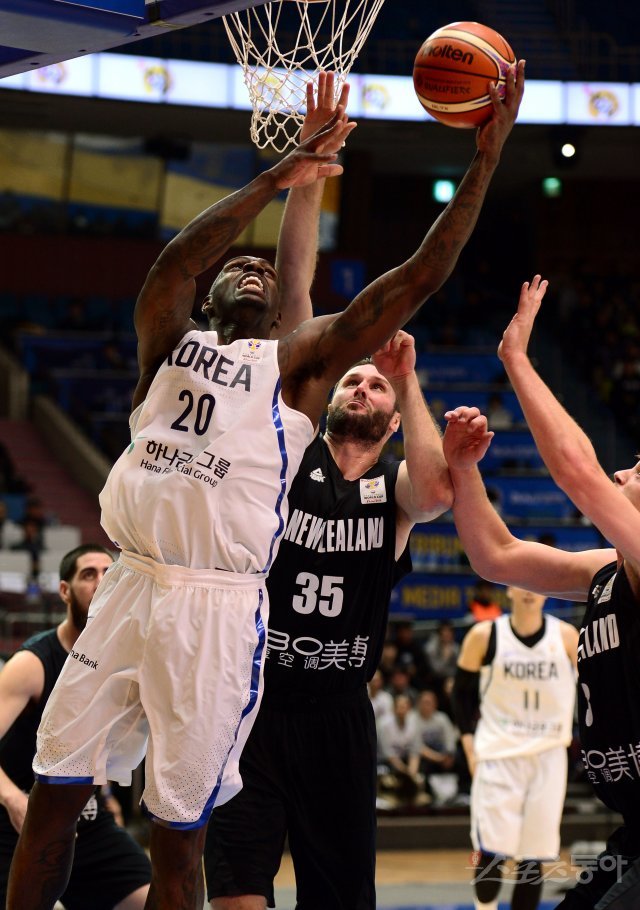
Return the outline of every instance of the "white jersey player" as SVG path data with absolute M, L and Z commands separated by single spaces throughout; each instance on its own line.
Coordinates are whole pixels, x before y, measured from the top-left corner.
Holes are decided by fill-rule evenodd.
M 494 858 L 514 857 L 521 862 L 522 879 L 516 883 L 513 906 L 517 906 L 517 888 L 542 884 L 532 873 L 540 862 L 557 858 L 560 844 L 559 830 L 567 783 L 567 748 L 571 741 L 575 698 L 575 672 L 578 632 L 572 625 L 542 613 L 545 597 L 512 586 L 506 590 L 513 612 L 496 620 L 478 623 L 468 632 L 462 645 L 454 690 L 456 717 L 462 736 L 462 742 L 473 777 L 471 793 L 471 839 L 478 856 L 479 871 L 474 882 L 478 908 L 497 908 L 496 870 Z M 480 718 L 473 734 L 474 717 L 479 683 Z M 490 882 L 481 877 L 491 867 Z M 489 884 L 496 894 L 487 894 Z

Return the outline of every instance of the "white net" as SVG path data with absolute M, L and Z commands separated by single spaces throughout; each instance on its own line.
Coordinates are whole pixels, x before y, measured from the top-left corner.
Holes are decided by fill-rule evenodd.
M 317 87 L 317 74 L 322 70 L 336 73 L 335 90 L 337 98 L 385 0 L 272 0 L 262 5 L 223 16 L 224 25 L 235 55 L 244 72 L 244 80 L 250 95 L 253 108 L 250 131 L 253 142 L 260 148 L 270 146 L 280 153 L 296 140 L 304 118 L 306 101 L 306 84 L 312 80 Z

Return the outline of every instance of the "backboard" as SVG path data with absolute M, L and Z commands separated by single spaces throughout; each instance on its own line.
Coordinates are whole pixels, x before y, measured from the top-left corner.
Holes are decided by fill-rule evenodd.
M 159 34 L 166 30 L 183 28 L 260 4 L 264 0 L 0 0 L 0 78 L 81 56 L 110 49 Z

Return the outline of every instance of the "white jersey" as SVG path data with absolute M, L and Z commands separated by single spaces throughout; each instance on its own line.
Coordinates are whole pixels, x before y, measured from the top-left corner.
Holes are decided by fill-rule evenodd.
M 159 368 L 144 401 L 130 417 L 132 443 L 115 464 L 100 495 L 103 528 L 118 547 L 152 558 L 157 563 L 200 569 L 220 569 L 242 574 L 266 572 L 274 558 L 282 531 L 286 527 L 288 490 L 314 430 L 307 416 L 287 406 L 281 399 L 277 341 L 245 339 L 221 346 L 215 331 L 189 331 Z
M 495 620 L 496 650 L 492 664 L 482 667 L 480 680 L 481 716 L 474 736 L 474 750 L 479 761 L 536 754 L 559 745 L 568 745 L 571 740 L 576 681 L 574 669 L 562 639 L 560 621 L 551 615 L 545 616 L 545 631 L 543 637 L 532 647 L 528 647 L 517 638 L 511 629 L 510 618 L 507 614 Z

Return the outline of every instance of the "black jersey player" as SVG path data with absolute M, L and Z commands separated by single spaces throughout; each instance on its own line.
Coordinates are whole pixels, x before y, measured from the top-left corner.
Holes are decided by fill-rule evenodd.
M 522 287 L 518 310 L 504 334 L 499 352 L 542 457 L 556 482 L 613 546 L 574 553 L 514 537 L 490 505 L 476 465 L 486 450 L 492 436 L 477 409 L 461 408 L 449 413 L 444 446 L 455 491 L 454 518 L 473 568 L 487 578 L 587 604 L 578 642 L 578 714 L 582 756 L 586 772 L 600 801 L 621 815 L 624 823 L 610 837 L 606 850 L 583 880 L 567 893 L 561 905 L 564 910 L 598 909 L 635 910 L 640 904 L 640 676 L 638 670 L 638 646 L 640 639 L 640 464 L 615 472 L 613 484 L 600 466 L 591 442 L 550 391 L 534 368 L 527 354 L 529 336 L 548 283 L 537 275 Z
M 407 543 L 413 522 L 432 519 L 451 505 L 452 495 L 438 430 L 424 402 L 415 371 L 415 348 L 412 336 L 401 332 L 369 362 L 353 366 L 337 384 L 328 411 L 326 435 L 317 437 L 307 449 L 291 490 L 288 525 L 268 582 L 271 609 L 262 707 L 240 762 L 244 788 L 231 802 L 212 813 L 205 852 L 208 891 L 213 907 L 273 906 L 273 885 L 287 834 L 295 869 L 299 907 L 329 910 L 373 910 L 375 906 L 375 825 L 376 739 L 374 718 L 366 687 L 377 666 L 383 645 L 391 588 L 410 567 Z M 400 463 L 380 460 L 383 446 L 398 426 L 402 415 L 406 459 Z
M 36 747 L 36 733 L 44 706 L 59 674 L 84 625 L 91 600 L 99 582 L 113 561 L 112 554 L 102 546 L 86 544 L 67 553 L 62 559 L 60 569 L 60 594 L 67 608 L 65 619 L 55 628 L 36 634 L 22 644 L 0 673 L 0 905 L 4 907 L 10 863 L 26 813 L 27 795 L 33 784 L 32 762 Z M 85 806 L 78 824 L 74 862 L 69 883 L 63 896 L 63 902 L 67 910 L 80 910 L 89 906 L 98 910 L 143 910 L 152 870 L 146 854 L 122 827 L 118 827 L 102 793 L 98 791 Z

